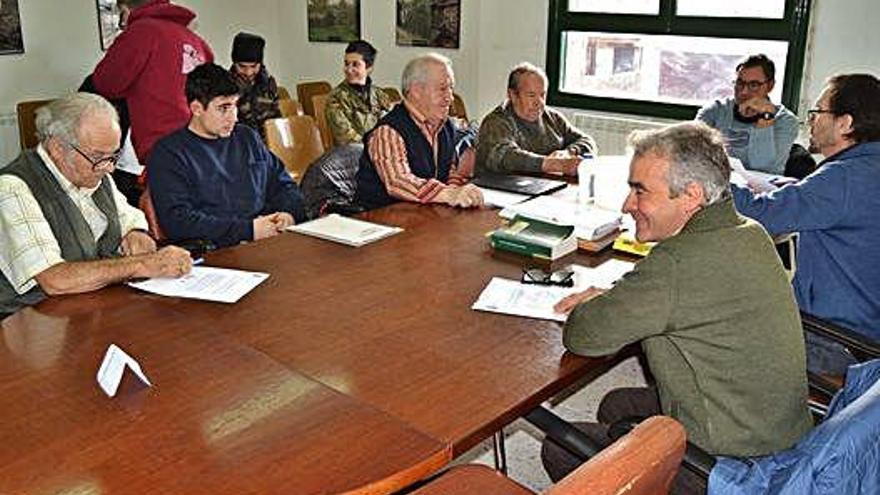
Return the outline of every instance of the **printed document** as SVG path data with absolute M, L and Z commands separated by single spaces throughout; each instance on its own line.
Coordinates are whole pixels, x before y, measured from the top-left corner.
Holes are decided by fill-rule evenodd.
M 474 310 L 493 312 L 533 318 L 564 322 L 568 315 L 553 311 L 553 306 L 568 295 L 585 290 L 591 286 L 603 289 L 610 289 L 617 280 L 634 267 L 633 263 L 617 260 L 610 260 L 595 268 L 590 268 L 579 265 L 571 265 L 568 269 L 574 271 L 574 286 L 569 288 L 549 285 L 524 284 L 519 281 L 494 276 L 472 306 Z
M 368 244 L 403 231 L 400 227 L 383 225 L 347 217 L 337 214 L 332 214 L 301 224 L 290 226 L 287 230 L 356 247 Z
M 128 282 L 130 286 L 144 291 L 166 296 L 172 296 L 227 303 L 235 303 L 269 277 L 269 273 L 253 272 L 222 268 L 199 266 L 194 266 L 189 274 L 180 278 L 155 278 L 137 282 Z

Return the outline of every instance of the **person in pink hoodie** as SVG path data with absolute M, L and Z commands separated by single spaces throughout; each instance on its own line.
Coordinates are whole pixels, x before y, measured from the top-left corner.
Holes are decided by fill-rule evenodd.
M 93 75 L 94 86 L 100 94 L 108 98 L 125 98 L 130 112 L 132 140 L 139 162 L 145 164 L 154 145 L 158 139 L 186 125 L 190 118 L 190 111 L 185 98 L 184 88 L 187 74 L 199 65 L 215 60 L 210 45 L 187 27 L 197 15 L 192 10 L 171 3 L 167 0 L 118 0 L 119 5 L 130 9 L 125 30 L 120 33 L 96 68 Z

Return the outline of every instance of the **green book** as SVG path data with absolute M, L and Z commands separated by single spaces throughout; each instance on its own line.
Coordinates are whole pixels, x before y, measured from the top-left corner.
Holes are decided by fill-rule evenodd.
M 506 225 L 490 233 L 489 237 L 491 246 L 495 249 L 504 250 L 538 258 L 554 260 L 573 252 L 577 249 L 577 239 L 574 233 L 574 227 L 555 224 L 517 215 Z

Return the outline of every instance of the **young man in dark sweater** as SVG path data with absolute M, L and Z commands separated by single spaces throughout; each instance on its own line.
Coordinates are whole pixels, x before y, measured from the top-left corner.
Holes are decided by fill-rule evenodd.
M 161 139 L 153 151 L 149 164 L 148 184 L 161 229 L 170 240 L 196 239 L 210 241 L 221 247 L 274 236 L 296 221 L 305 220 L 302 197 L 297 186 L 278 159 L 265 146 L 256 132 L 245 126 L 236 124 L 237 114 L 238 87 L 229 72 L 216 64 L 205 64 L 192 71 L 187 78 L 186 95 L 192 116 L 187 126 Z

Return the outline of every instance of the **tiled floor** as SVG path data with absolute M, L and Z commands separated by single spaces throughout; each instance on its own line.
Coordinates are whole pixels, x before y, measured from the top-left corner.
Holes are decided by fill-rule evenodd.
M 570 395 L 557 404 L 544 404 L 565 420 L 593 421 L 600 400 L 610 389 L 626 386 L 644 386 L 645 382 L 641 368 L 634 357 L 624 361 L 604 375 L 585 386 L 569 391 Z M 535 491 L 546 489 L 551 483 L 542 466 L 540 458 L 540 448 L 543 434 L 526 421 L 520 419 L 505 427 L 505 443 L 508 467 L 508 476 Z M 455 463 L 479 463 L 494 466 L 491 438 L 457 459 Z

